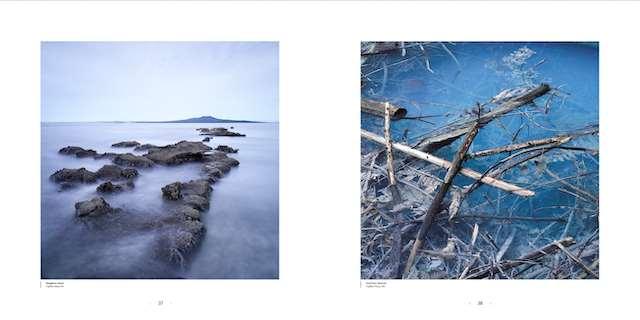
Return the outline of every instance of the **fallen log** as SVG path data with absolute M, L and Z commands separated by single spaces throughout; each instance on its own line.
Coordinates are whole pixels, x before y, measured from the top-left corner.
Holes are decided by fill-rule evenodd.
M 531 89 L 516 97 L 510 99 L 502 103 L 497 107 L 490 111 L 481 115 L 479 119 L 475 118 L 466 120 L 460 123 L 455 123 L 439 129 L 436 133 L 423 139 L 414 146 L 415 149 L 423 151 L 427 150 L 432 151 L 447 145 L 451 143 L 460 137 L 468 133 L 474 125 L 476 121 L 479 121 L 481 126 L 483 126 L 495 119 L 516 109 L 532 102 L 537 98 L 549 92 L 551 89 L 549 85 L 543 83 L 536 87 Z
M 388 103 L 390 112 L 391 120 L 398 120 L 403 118 L 407 115 L 407 110 L 403 108 L 390 104 L 387 102 L 382 102 L 366 99 L 362 99 L 361 104 L 361 111 L 370 114 L 381 117 L 385 117 L 385 107 Z
M 477 268 L 475 272 L 469 274 L 465 279 L 478 279 L 485 278 L 495 273 L 500 270 L 504 271 L 529 263 L 536 261 L 550 254 L 552 254 L 559 250 L 560 246 L 567 247 L 577 243 L 572 237 L 568 237 L 551 243 L 543 247 L 528 253 L 516 260 L 511 260 L 503 261 L 493 266 L 487 267 L 485 266 Z
M 461 168 L 459 173 L 475 180 L 478 180 L 483 183 L 520 196 L 526 197 L 533 196 L 534 192 L 489 176 L 484 176 L 480 173 L 466 168 Z M 403 144 L 394 142 L 390 144 L 396 150 L 446 169 L 450 169 L 451 162 L 440 158 L 428 153 L 417 150 Z M 384 138 L 368 131 L 361 129 L 361 136 L 366 139 L 373 141 L 384 146 L 386 142 Z

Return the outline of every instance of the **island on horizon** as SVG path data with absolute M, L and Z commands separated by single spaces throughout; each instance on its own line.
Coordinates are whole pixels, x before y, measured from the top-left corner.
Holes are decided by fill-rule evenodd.
M 197 117 L 179 120 L 155 121 L 87 121 L 86 122 L 107 123 L 274 123 L 278 121 L 271 122 L 267 121 L 240 120 L 222 119 L 211 116 L 200 116 L 202 117 Z M 43 123 L 60 123 L 57 121 L 53 122 L 49 122 L 43 121 Z M 74 122 L 84 122 L 86 121 L 73 121 Z

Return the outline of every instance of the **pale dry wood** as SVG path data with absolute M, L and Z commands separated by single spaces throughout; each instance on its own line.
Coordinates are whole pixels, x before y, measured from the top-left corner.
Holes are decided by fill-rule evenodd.
M 475 242 L 476 242 L 479 231 L 479 225 L 476 223 L 475 223 L 473 228 L 471 240 L 470 245 L 471 249 L 472 248 L 475 246 Z
M 473 179 L 478 180 L 483 183 L 520 196 L 527 197 L 535 195 L 533 191 L 522 188 L 495 178 L 494 177 L 484 176 L 480 173 L 466 168 L 461 168 L 459 173 Z M 446 169 L 451 168 L 451 162 L 435 156 L 431 154 L 414 149 L 409 146 L 399 143 L 392 143 L 392 147 L 396 150 Z M 386 142 L 384 138 L 368 131 L 361 129 L 361 136 L 366 139 L 373 141 L 382 145 Z
M 395 175 L 393 165 L 393 151 L 390 130 L 391 114 L 390 105 L 387 101 L 385 104 L 384 120 L 385 118 L 384 127 L 384 134 L 386 151 L 387 159 L 387 170 L 389 182 L 390 185 L 395 185 L 396 183 Z
M 382 102 L 366 99 L 361 99 L 361 111 L 370 114 L 381 117 L 384 117 L 387 104 L 390 108 L 390 112 L 391 120 L 398 120 L 403 118 L 407 115 L 407 110 L 403 108 L 393 105 L 388 102 Z

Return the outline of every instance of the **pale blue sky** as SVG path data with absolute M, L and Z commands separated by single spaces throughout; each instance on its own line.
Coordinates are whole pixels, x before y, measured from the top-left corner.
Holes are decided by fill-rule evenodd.
M 278 42 L 42 42 L 41 60 L 42 122 L 102 121 L 151 121 L 176 120 L 207 115 L 226 119 L 268 121 L 278 121 Z

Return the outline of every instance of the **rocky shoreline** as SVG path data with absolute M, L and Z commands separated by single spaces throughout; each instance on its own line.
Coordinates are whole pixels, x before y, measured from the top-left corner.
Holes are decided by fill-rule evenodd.
M 110 145 L 115 148 L 134 148 L 134 151 L 146 151 L 145 154 L 98 152 L 94 150 L 75 146 L 68 146 L 60 149 L 58 153 L 82 158 L 109 159 L 114 163 L 106 165 L 94 172 L 83 167 L 75 169 L 64 168 L 53 173 L 49 178 L 60 186 L 61 191 L 83 184 L 97 184 L 95 197 L 87 200 L 79 201 L 75 204 L 75 218 L 94 230 L 108 230 L 116 228 L 120 231 L 129 232 L 153 229 L 161 232 L 154 246 L 156 256 L 170 263 L 183 267 L 188 263 L 188 257 L 201 242 L 206 230 L 202 221 L 202 214 L 207 211 L 210 205 L 210 195 L 213 190 L 212 185 L 232 169 L 239 165 L 239 161 L 226 155 L 239 151 L 226 145 L 219 145 L 214 149 L 202 142 L 182 141 L 173 144 L 162 146 L 141 143 L 137 141 L 123 141 Z M 114 194 L 135 188 L 134 180 L 148 170 L 152 170 L 156 166 L 177 166 L 186 163 L 202 163 L 201 178 L 188 181 L 178 181 L 159 187 L 163 200 L 169 204 L 167 212 L 157 215 L 136 215 L 123 209 L 112 207 L 100 194 Z M 238 133 L 228 131 L 223 128 L 212 128 L 205 131 L 211 135 L 244 136 Z M 203 135 L 202 127 L 198 131 Z

